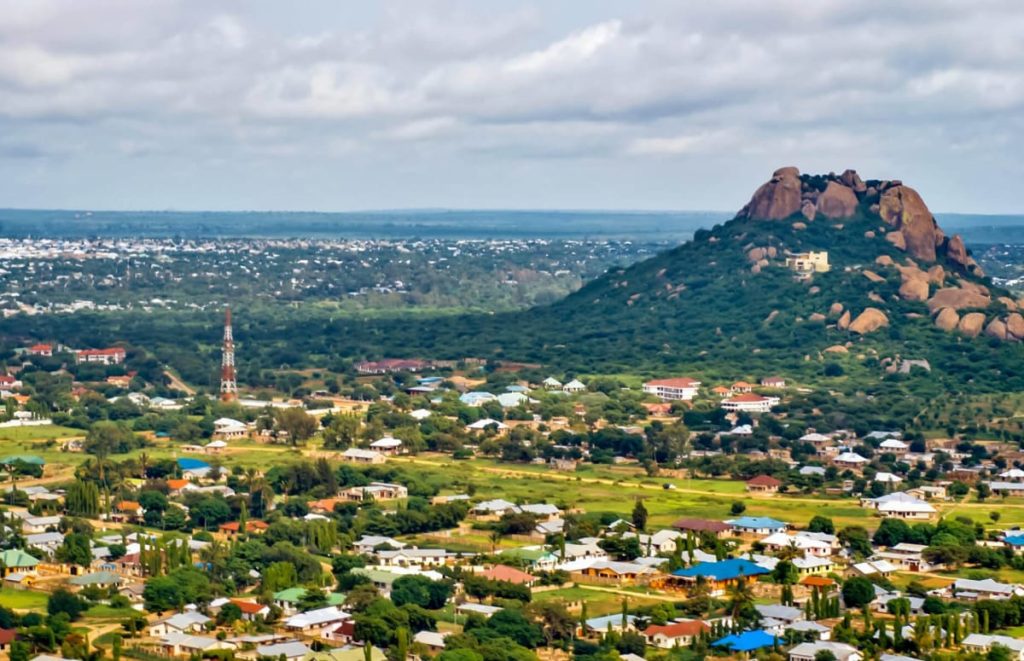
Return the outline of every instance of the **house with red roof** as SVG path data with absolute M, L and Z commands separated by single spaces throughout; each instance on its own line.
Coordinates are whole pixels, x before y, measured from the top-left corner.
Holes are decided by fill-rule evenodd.
M 759 475 L 746 482 L 746 488 L 748 492 L 757 493 L 777 493 L 781 485 L 781 481 L 769 475 Z
M 112 347 L 114 348 L 94 349 L 86 349 L 76 351 L 76 363 L 96 363 L 106 365 L 120 364 L 124 362 L 126 355 L 125 349 L 120 347 Z
M 737 381 L 731 385 L 730 392 L 737 393 L 748 393 L 752 392 L 754 388 L 754 384 L 748 382 L 742 381 Z
M 10 629 L 0 629 L 0 651 L 7 652 L 9 651 L 11 643 L 15 640 L 17 631 L 12 628 Z
M 46 343 L 39 343 L 29 347 L 27 351 L 29 355 L 36 356 L 49 357 L 53 356 L 53 345 Z
M 779 404 L 781 398 L 775 397 L 763 396 L 759 394 L 749 392 L 745 393 L 736 394 L 722 401 L 721 406 L 724 410 L 731 412 L 758 412 L 763 413 L 768 412 L 775 406 Z
M 648 381 L 641 386 L 644 393 L 653 395 L 663 400 L 672 401 L 691 401 L 698 392 L 701 382 L 691 378 L 680 377 Z
M 704 519 L 686 518 L 682 518 L 671 524 L 673 528 L 682 532 L 692 532 L 698 535 L 702 533 L 713 533 L 717 538 L 722 538 L 730 536 L 732 528 L 729 524 L 719 521 Z
M 537 581 L 536 577 L 513 567 L 498 564 L 477 574 L 481 577 L 489 580 L 506 582 L 530 587 Z
M 676 647 L 689 647 L 695 638 L 710 631 L 710 627 L 705 622 L 698 620 L 687 620 L 679 622 L 674 622 L 663 625 L 651 625 L 642 632 L 648 644 L 663 649 L 670 649 Z
M 230 602 L 239 608 L 242 613 L 242 619 L 248 621 L 254 621 L 257 617 L 261 617 L 265 618 L 271 612 L 268 606 L 252 601 L 232 598 Z
M 239 535 L 241 530 L 241 525 L 239 521 L 231 521 L 219 525 L 219 531 L 230 539 Z M 245 533 L 252 534 L 261 534 L 269 528 L 268 524 L 260 520 L 249 520 L 245 526 Z

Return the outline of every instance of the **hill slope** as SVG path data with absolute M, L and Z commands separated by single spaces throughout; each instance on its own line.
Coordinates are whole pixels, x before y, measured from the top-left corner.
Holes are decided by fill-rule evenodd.
M 904 360 L 929 361 L 932 380 L 995 390 L 1024 388 L 1020 365 L 1024 320 L 1017 311 L 1017 303 L 987 281 L 958 236 L 946 237 L 916 192 L 899 182 L 863 181 L 851 170 L 840 176 L 800 176 L 794 168 L 783 168 L 755 193 L 750 203 L 731 221 L 696 234 L 692 241 L 629 268 L 613 270 L 560 302 L 544 308 L 426 333 L 439 339 L 437 346 L 522 360 L 542 361 L 589 373 L 695 371 L 726 376 L 781 374 L 823 375 L 825 364 L 841 364 L 846 371 L 880 377 L 899 370 Z M 832 270 L 802 280 L 785 264 L 787 253 L 826 251 Z

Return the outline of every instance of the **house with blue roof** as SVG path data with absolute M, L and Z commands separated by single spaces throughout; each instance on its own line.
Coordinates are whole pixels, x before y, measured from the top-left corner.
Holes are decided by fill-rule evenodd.
M 202 478 L 206 476 L 211 470 L 211 466 L 206 462 L 198 459 L 190 458 L 179 458 L 177 461 L 179 467 L 182 471 L 182 474 L 185 479 Z
M 462 394 L 459 398 L 461 402 L 469 406 L 479 406 L 487 402 L 496 400 L 497 398 L 494 394 L 482 391 L 472 391 Z
M 743 632 L 739 634 L 732 634 L 721 639 L 713 642 L 712 646 L 726 649 L 736 652 L 750 652 L 766 648 L 773 647 L 777 644 L 778 638 L 762 630 L 752 630 Z
M 779 532 L 783 532 L 787 529 L 788 524 L 769 517 L 752 517 L 748 516 L 726 521 L 727 524 L 731 525 L 734 533 L 738 535 L 759 536 L 767 536 Z
M 736 558 L 713 562 L 701 562 L 695 565 L 672 572 L 670 581 L 688 587 L 702 581 L 710 588 L 712 595 L 723 594 L 728 587 L 739 582 L 750 582 L 756 580 L 760 576 L 770 573 L 769 570 L 749 560 L 741 558 Z

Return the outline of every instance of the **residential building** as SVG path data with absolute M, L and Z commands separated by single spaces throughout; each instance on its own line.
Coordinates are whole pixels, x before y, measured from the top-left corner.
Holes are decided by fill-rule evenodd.
M 126 357 L 126 353 L 125 349 L 118 347 L 113 348 L 97 349 L 86 349 L 76 351 L 76 362 L 81 363 L 97 363 L 107 365 L 113 365 L 123 363 Z
M 644 637 L 649 645 L 664 649 L 670 649 L 676 647 L 689 647 L 697 636 L 711 632 L 710 628 L 705 622 L 698 620 L 687 620 L 678 622 L 673 622 L 663 625 L 652 625 L 643 631 Z
M 769 411 L 780 403 L 780 398 L 773 396 L 765 396 L 754 393 L 740 393 L 732 396 L 722 401 L 720 406 L 725 410 L 731 412 L 765 413 Z
M 769 475 L 759 475 L 746 482 L 746 491 L 754 493 L 777 493 L 782 484 L 781 481 Z
M 860 650 L 848 644 L 830 641 L 817 641 L 798 644 L 789 650 L 789 661 L 815 661 L 817 654 L 824 651 L 830 652 L 836 661 L 861 661 L 863 656 Z
M 646 382 L 641 386 L 644 393 L 653 395 L 663 400 L 670 401 L 690 401 L 696 396 L 701 385 L 700 381 L 684 377 L 653 380 Z

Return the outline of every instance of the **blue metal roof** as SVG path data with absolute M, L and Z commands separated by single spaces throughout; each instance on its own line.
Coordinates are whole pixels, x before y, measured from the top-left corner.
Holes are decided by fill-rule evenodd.
M 739 652 L 745 652 L 773 646 L 776 642 L 776 637 L 762 630 L 754 630 L 752 631 L 746 631 L 739 634 L 732 634 L 712 643 L 713 646 L 727 648 Z
M 736 527 L 751 529 L 784 529 L 787 524 L 769 517 L 742 517 L 727 522 Z
M 179 458 L 177 462 L 180 468 L 184 470 L 189 470 L 205 468 L 209 468 L 211 466 L 206 462 L 198 459 L 190 458 Z
M 755 576 L 769 573 L 769 571 L 749 560 L 743 559 L 728 559 L 723 561 L 713 562 L 703 562 L 687 568 L 676 570 L 672 575 L 681 577 L 702 578 L 720 581 L 729 580 L 745 576 Z
M 1012 546 L 1020 546 L 1024 545 L 1024 533 L 1019 535 L 1009 536 L 1004 538 L 1004 542 Z

